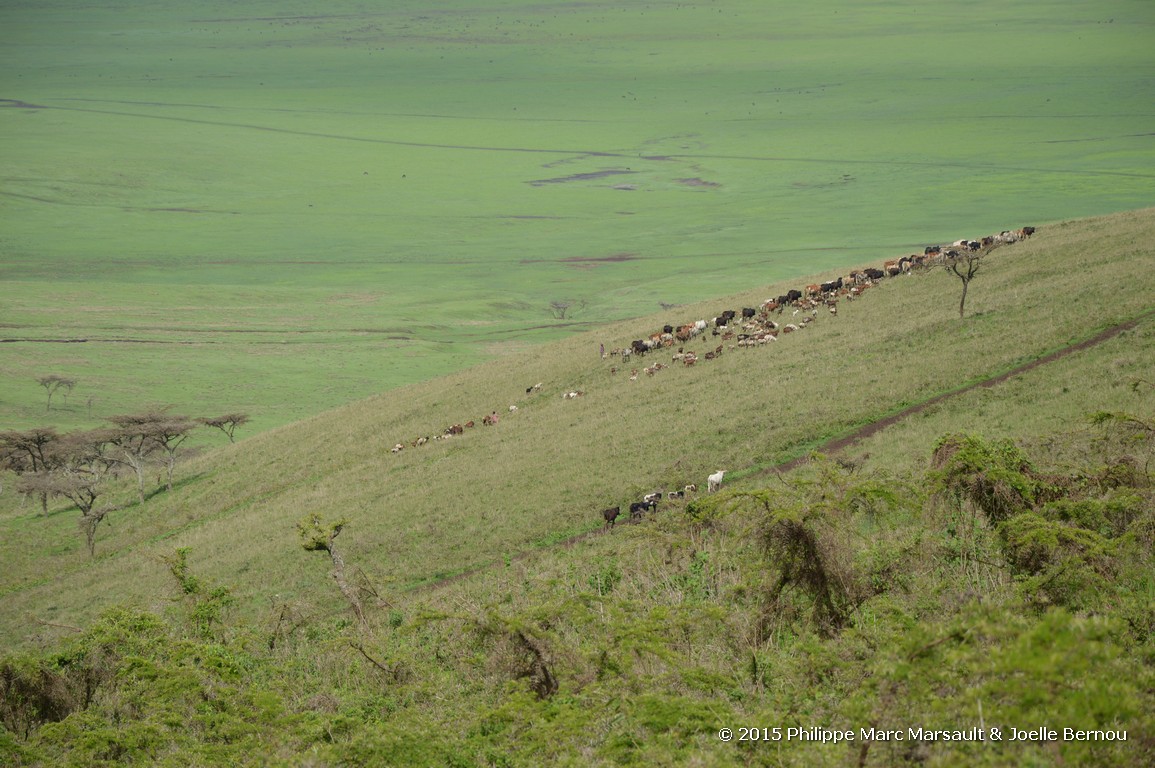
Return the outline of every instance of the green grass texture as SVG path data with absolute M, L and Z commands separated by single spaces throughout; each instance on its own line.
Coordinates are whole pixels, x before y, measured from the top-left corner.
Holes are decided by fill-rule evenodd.
M 0 425 L 83 427 L 149 402 L 204 416 L 241 409 L 254 416 L 248 434 L 290 423 L 352 400 L 443 375 L 618 320 L 918 251 L 926 244 L 1147 206 L 1155 197 L 1150 47 L 1155 11 L 1148 2 L 807 3 L 727 1 L 703 3 L 328 3 L 214 2 L 113 5 L 73 1 L 0 7 L 0 338 Z M 48 413 L 36 378 L 52 373 L 77 379 L 76 389 Z

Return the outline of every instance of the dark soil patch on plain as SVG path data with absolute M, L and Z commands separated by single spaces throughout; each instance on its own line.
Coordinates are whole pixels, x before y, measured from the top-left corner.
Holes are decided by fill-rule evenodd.
M 0 99 L 0 108 L 34 109 L 46 109 L 46 107 L 12 99 Z
M 559 260 L 563 263 L 617 263 L 635 260 L 640 258 L 636 253 L 620 253 L 609 256 L 601 257 L 567 257 Z
M 722 186 L 718 183 L 709 181 L 699 178 L 683 178 L 674 180 L 679 183 L 687 186 L 696 187 L 705 187 L 714 188 Z
M 541 186 L 549 184 L 556 184 L 579 181 L 594 180 L 611 176 L 638 173 L 635 171 L 624 169 L 613 169 L 609 170 L 574 174 L 568 176 L 545 179 L 534 180 L 526 183 L 535 186 Z

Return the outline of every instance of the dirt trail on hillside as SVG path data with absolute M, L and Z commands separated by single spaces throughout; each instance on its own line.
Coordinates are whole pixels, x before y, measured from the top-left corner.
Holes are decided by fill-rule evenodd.
M 1014 377 L 1078 352 L 1095 346 L 1123 332 L 1137 327 L 1143 320 L 1155 315 L 1155 310 L 1151 310 L 1131 320 L 1111 327 L 1089 338 L 1058 350 L 993 377 L 981 380 L 955 390 L 943 393 L 891 415 L 864 425 L 848 434 L 831 440 L 815 449 L 824 453 L 835 453 L 876 434 L 894 424 L 952 397 L 981 388 L 990 389 Z M 785 471 L 796 468 L 807 460 L 807 456 L 801 456 L 760 473 Z
M 1097 345 L 1139 325 L 1143 321 L 1155 315 L 1155 310 L 1150 310 L 1133 319 L 1108 328 L 1095 335 L 1002 373 L 938 395 L 883 418 L 864 425 L 844 435 L 830 440 L 816 447 L 815 451 L 828 454 L 837 453 L 907 418 L 943 401 L 980 388 L 993 388 L 1014 377 Z M 416 592 L 437 589 L 465 579 L 504 563 L 500 561 L 469 569 L 460 573 L 412 587 L 405 591 Z M 549 547 L 526 550 L 510 557 L 509 562 L 518 561 L 533 555 L 561 547 L 570 547 L 596 536 L 604 535 L 605 529 L 599 528 L 567 538 Z M 755 476 L 789 471 L 803 465 L 808 459 L 807 454 L 759 471 Z M 632 524 L 630 520 L 620 524 Z

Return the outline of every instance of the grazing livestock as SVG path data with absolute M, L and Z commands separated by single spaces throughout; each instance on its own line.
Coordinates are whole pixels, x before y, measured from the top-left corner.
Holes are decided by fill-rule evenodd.
M 714 324 L 716 328 L 725 327 L 736 318 L 737 314 L 735 310 L 726 310 L 714 319 Z
M 488 426 L 497 424 L 499 420 L 497 413 L 494 410 L 490 415 L 483 417 L 483 425 Z
M 724 478 L 725 472 L 724 470 L 720 470 L 715 473 L 708 476 L 708 492 L 711 493 L 715 492 L 720 489 L 722 483 Z
M 526 389 L 526 394 L 530 394 L 538 392 L 542 389 L 543 383 L 540 382 Z
M 397 453 L 401 452 L 404 448 L 403 444 L 397 443 L 391 450 L 392 453 Z
M 508 409 L 510 413 L 516 412 L 518 410 L 518 406 L 517 405 L 513 405 L 511 404 Z
M 605 522 L 604 528 L 613 528 L 620 513 L 620 506 L 617 506 L 604 509 L 601 514 Z
M 662 497 L 662 493 L 660 491 L 647 494 L 643 497 L 643 501 L 646 502 L 656 504 Z
M 656 511 L 657 505 L 657 501 L 644 501 L 640 502 L 634 502 L 630 504 L 630 519 L 633 520 L 641 519 L 644 513 Z

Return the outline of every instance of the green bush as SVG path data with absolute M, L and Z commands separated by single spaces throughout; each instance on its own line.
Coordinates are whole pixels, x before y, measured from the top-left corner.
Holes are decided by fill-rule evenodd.
M 1045 605 L 1056 604 L 1082 608 L 1085 603 L 1097 601 L 1098 594 L 1114 571 L 1114 548 L 1110 540 L 1098 533 L 1063 522 L 1048 520 L 1032 512 L 1017 515 L 1001 523 L 998 530 L 1008 562 L 1015 574 L 1024 577 L 1022 588 L 1026 597 L 1033 603 Z
M 991 523 L 997 523 L 1031 507 L 1035 500 L 1036 482 L 1032 477 L 1032 463 L 1012 441 L 1005 439 L 987 441 L 975 435 L 951 434 L 939 439 L 933 451 L 929 478 L 932 489 L 941 497 L 949 499 L 959 506 L 969 504 L 980 510 Z

